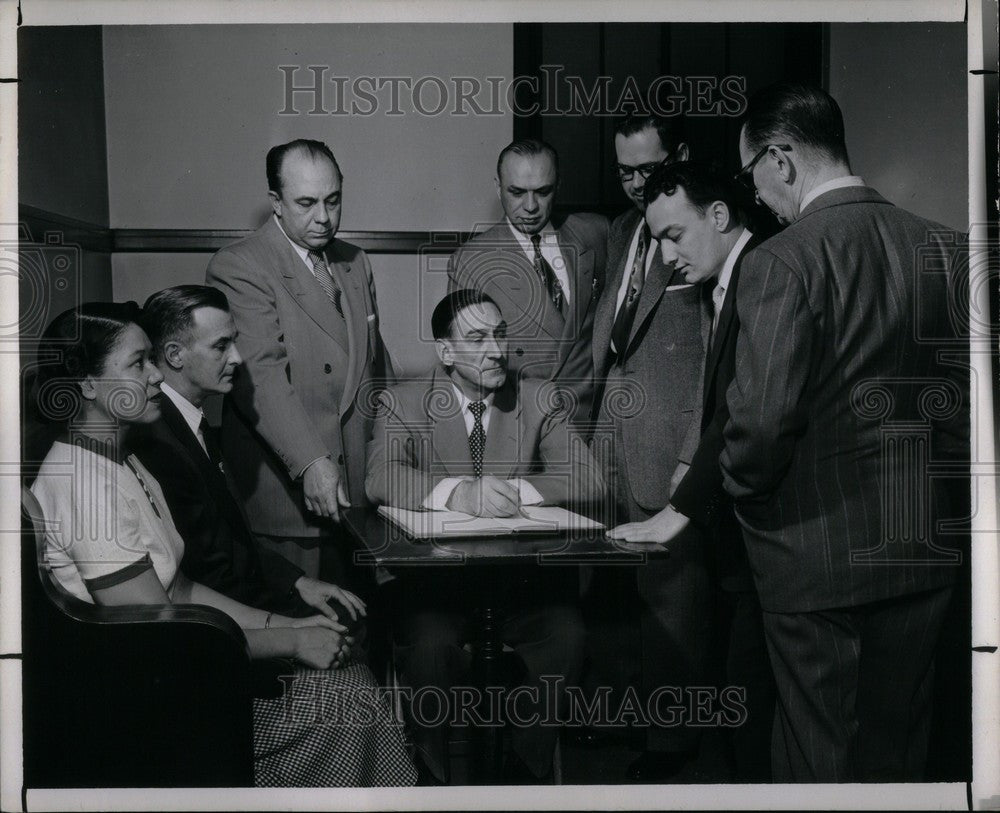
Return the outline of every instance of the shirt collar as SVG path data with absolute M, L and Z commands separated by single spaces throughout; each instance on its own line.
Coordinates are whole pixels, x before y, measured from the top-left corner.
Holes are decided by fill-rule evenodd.
M 461 414 L 465 414 L 472 400 L 468 398 L 454 382 L 451 382 L 452 386 L 459 401 L 460 409 Z M 482 399 L 481 399 L 488 409 L 492 406 L 495 394 L 495 391 L 490 393 Z
M 312 267 L 312 262 L 309 257 L 310 250 L 304 248 L 291 240 L 285 232 L 277 215 L 272 215 L 279 229 L 285 238 L 307 266 L 311 269 Z M 322 251 L 317 253 L 323 253 Z
M 204 414 L 202 409 L 194 405 L 168 384 L 165 382 L 161 382 L 160 387 L 162 391 L 170 400 L 178 410 L 193 433 L 197 437 Z
M 729 283 L 738 257 L 745 246 L 752 237 L 752 233 L 745 227 L 733 246 L 724 263 L 722 270 L 717 279 L 717 287 L 719 287 L 724 291 L 728 289 Z
M 117 446 L 109 440 L 104 440 L 76 431 L 63 433 L 54 441 L 76 449 L 93 454 L 115 464 L 122 465 L 129 453 L 128 449 L 121 446 Z
M 513 225 L 509 219 L 505 217 L 505 221 L 508 227 L 524 251 L 530 255 L 533 254 L 533 244 L 530 237 L 517 229 Z M 541 237 L 541 244 L 545 244 L 551 241 L 555 238 L 555 232 L 550 220 L 545 225 L 539 233 Z
M 806 194 L 800 204 L 799 211 L 800 215 L 811 202 L 824 193 L 840 188 L 860 186 L 865 186 L 865 181 L 859 176 L 853 175 L 849 175 L 833 179 L 815 187 Z

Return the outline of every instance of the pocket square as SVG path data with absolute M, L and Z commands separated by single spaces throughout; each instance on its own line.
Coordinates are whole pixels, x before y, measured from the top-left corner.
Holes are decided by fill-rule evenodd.
M 663 290 L 667 291 L 671 291 L 682 290 L 694 287 L 694 284 L 686 284 L 669 285 Z

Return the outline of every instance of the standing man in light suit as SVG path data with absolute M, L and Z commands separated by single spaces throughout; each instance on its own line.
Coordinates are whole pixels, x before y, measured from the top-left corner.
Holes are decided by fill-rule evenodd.
M 617 523 L 644 521 L 666 507 L 687 437 L 700 420 L 702 370 L 711 318 L 699 285 L 690 285 L 672 263 L 666 263 L 645 219 L 644 189 L 647 178 L 663 163 L 687 160 L 688 147 L 681 139 L 678 120 L 647 116 L 626 118 L 616 126 L 615 147 L 622 189 L 635 206 L 612 223 L 609 239 L 607 283 L 596 312 L 594 331 L 594 366 L 598 380 L 605 379 L 598 408 L 594 442 L 595 455 L 604 462 L 615 498 Z M 650 561 L 635 570 L 640 601 L 641 681 L 646 697 L 662 686 L 686 687 L 704 685 L 710 628 L 709 581 L 703 544 L 697 528 L 689 527 L 672 542 L 670 559 Z M 635 781 L 660 781 L 673 777 L 698 750 L 699 728 L 682 726 L 649 728 L 644 753 L 629 767 L 628 776 Z
M 472 239 L 452 255 L 449 264 L 449 291 L 475 289 L 491 297 L 499 306 L 507 324 L 510 347 L 510 373 L 524 379 L 554 380 L 556 393 L 567 399 L 572 421 L 586 421 L 591 413 L 594 385 L 591 343 L 595 306 L 602 286 L 606 259 L 607 220 L 602 215 L 582 213 L 555 218 L 552 214 L 559 180 L 558 156 L 553 146 L 532 138 L 509 143 L 498 156 L 496 186 L 506 218 Z
M 745 258 L 737 301 L 740 328 L 721 464 L 725 490 L 735 499 L 763 609 L 764 627 L 779 694 L 772 755 L 775 780 L 800 782 L 909 781 L 922 779 L 931 717 L 932 659 L 960 556 L 941 539 L 940 519 L 967 516 L 968 506 L 949 507 L 945 485 L 931 473 L 930 463 L 968 460 L 968 381 L 959 360 L 949 363 L 939 349 L 950 345 L 956 355 L 965 349 L 957 292 L 962 291 L 961 235 L 893 206 L 851 172 L 840 106 L 822 89 L 779 83 L 752 97 L 740 135 L 741 176 L 755 187 L 759 198 L 788 226 Z
M 254 234 L 218 252 L 209 264 L 206 282 L 226 294 L 238 330 L 237 347 L 245 363 L 224 406 L 221 441 L 224 453 L 244 503 L 249 523 L 262 544 L 282 554 L 314 579 L 319 575 L 321 550 L 327 579 L 344 584 L 347 546 L 338 529 L 340 508 L 364 503 L 365 449 L 374 416 L 368 404 L 375 381 L 391 375 L 391 367 L 380 336 L 374 286 L 368 257 L 358 248 L 335 238 L 341 215 L 343 174 L 325 143 L 302 139 L 272 148 L 267 155 L 267 177 L 273 214 Z

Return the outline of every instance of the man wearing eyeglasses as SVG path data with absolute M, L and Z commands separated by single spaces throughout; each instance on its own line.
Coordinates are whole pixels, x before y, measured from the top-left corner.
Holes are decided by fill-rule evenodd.
M 496 190 L 506 218 L 476 236 L 452 255 L 449 264 L 449 290 L 474 289 L 489 296 L 501 309 L 508 328 L 510 348 L 510 373 L 524 379 L 552 380 L 556 386 L 554 390 L 574 423 L 585 422 L 591 414 L 594 387 L 591 345 L 595 305 L 604 280 L 608 222 L 602 215 L 583 213 L 555 217 L 554 208 L 559 178 L 558 155 L 552 146 L 536 139 L 519 139 L 504 147 L 497 160 Z
M 739 142 L 744 177 L 751 180 L 761 201 L 789 226 L 745 257 L 736 301 L 740 327 L 721 462 L 725 489 L 735 501 L 758 591 L 779 698 L 772 750 L 774 780 L 806 782 L 920 781 L 923 777 L 931 715 L 934 652 L 961 554 L 942 532 L 942 519 L 967 515 L 969 505 L 950 507 L 947 487 L 931 466 L 962 469 L 968 454 L 968 379 L 962 375 L 963 332 L 961 235 L 893 206 L 850 171 L 841 108 L 824 90 L 795 84 L 778 84 L 751 98 Z
M 607 282 L 594 320 L 594 371 L 604 384 L 596 413 L 594 453 L 603 461 L 615 499 L 615 524 L 645 521 L 665 508 L 688 434 L 696 441 L 701 408 L 700 382 L 712 315 L 699 285 L 689 284 L 671 262 L 665 262 L 645 220 L 645 180 L 663 163 L 687 160 L 688 154 L 678 119 L 635 115 L 617 123 L 615 141 L 618 177 L 633 207 L 614 221 L 609 234 Z M 640 603 L 640 669 L 643 694 L 648 698 L 664 687 L 702 686 L 704 681 L 710 625 L 709 580 L 700 532 L 692 525 L 671 542 L 669 559 L 656 559 L 634 570 Z M 644 753 L 627 770 L 633 781 L 663 781 L 677 774 L 696 753 L 700 729 L 683 724 L 648 729 Z M 589 593 L 596 594 L 594 586 L 614 578 L 611 574 L 596 571 Z

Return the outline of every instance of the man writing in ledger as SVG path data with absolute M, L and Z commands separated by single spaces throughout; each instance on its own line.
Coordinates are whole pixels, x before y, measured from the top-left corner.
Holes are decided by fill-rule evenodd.
M 570 419 L 579 422 L 589 418 L 594 388 L 591 342 L 596 301 L 603 284 L 608 221 L 599 214 L 579 213 L 556 217 L 553 213 L 559 182 L 558 154 L 550 144 L 534 139 L 519 139 L 506 146 L 498 155 L 495 186 L 506 218 L 474 237 L 452 255 L 449 262 L 449 291 L 470 287 L 488 295 L 498 304 L 506 322 L 512 352 L 510 372 L 520 377 L 554 381 L 553 394 L 562 394 L 574 406 Z
M 702 416 L 699 443 L 689 466 L 683 463 L 673 477 L 678 482 L 665 509 L 645 521 L 626 524 L 609 531 L 609 536 L 629 541 L 669 543 L 693 521 L 705 531 L 704 539 L 712 558 L 719 621 L 720 651 L 725 653 L 725 685 L 745 689 L 746 720 L 729 730 L 735 768 L 736 782 L 770 782 L 770 734 L 773 720 L 774 686 L 763 633 L 761 612 L 740 529 L 730 500 L 723 490 L 719 459 L 723 446 L 723 430 L 729 417 L 725 396 L 734 373 L 735 347 L 739 324 L 736 314 L 735 297 L 744 258 L 758 244 L 749 230 L 741 193 L 734 182 L 709 165 L 696 162 L 680 162 L 657 169 L 645 183 L 646 217 L 653 239 L 658 241 L 664 261 L 675 265 L 686 281 L 710 290 L 714 316 L 704 375 Z
M 520 382 L 508 375 L 505 325 L 498 307 L 489 297 L 464 288 L 447 295 L 432 312 L 432 329 L 440 364 L 430 378 L 400 384 L 383 392 L 368 456 L 367 493 L 373 502 L 411 509 L 451 509 L 479 516 L 499 517 L 516 515 L 522 505 L 593 503 L 603 495 L 603 483 L 586 445 L 567 430 L 567 415 L 545 411 L 551 400 L 538 396 L 539 382 Z M 477 597 L 470 588 L 468 568 L 446 568 L 439 572 L 399 579 L 394 629 L 397 663 L 405 687 L 455 687 L 469 665 L 462 644 L 470 639 L 470 614 Z M 499 623 L 502 639 L 513 647 L 526 665 L 530 687 L 544 697 L 541 675 L 559 675 L 574 685 L 580 668 L 584 633 L 575 598 L 576 576 L 533 564 L 521 571 L 512 571 Z M 550 772 L 557 728 L 535 724 L 513 730 L 514 757 L 504 769 L 510 782 L 541 782 Z M 448 781 L 447 728 L 415 719 L 415 741 L 424 766 L 439 781 Z M 518 720 L 544 713 L 522 692 Z

